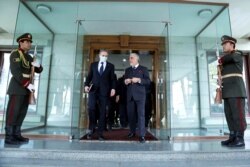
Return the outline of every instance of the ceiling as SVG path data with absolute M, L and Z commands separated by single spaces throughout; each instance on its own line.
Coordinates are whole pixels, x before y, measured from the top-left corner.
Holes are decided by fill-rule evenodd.
M 195 36 L 217 13 L 221 10 L 222 6 L 201 5 L 185 4 L 161 3 L 152 3 L 130 2 L 42 2 L 28 1 L 27 3 L 32 10 L 51 28 L 54 33 L 67 33 L 71 34 L 76 32 L 76 20 L 83 20 L 79 31 L 85 34 L 114 35 L 126 34 L 135 35 L 161 36 L 165 29 L 165 22 L 170 22 L 171 24 L 169 28 L 172 36 Z M 52 9 L 51 13 L 44 14 L 39 12 L 36 8 L 40 3 L 48 6 Z M 207 18 L 200 18 L 197 13 L 203 9 L 212 9 L 212 14 Z
M 232 35 L 237 38 L 246 38 L 250 37 L 250 28 L 249 30 L 250 24 L 250 9 L 249 11 L 250 4 L 250 0 L 196 0 L 194 1 L 207 2 L 208 2 L 229 3 L 229 9 L 231 24 L 232 31 Z M 185 0 L 188 1 L 193 1 L 191 0 Z
M 43 1 L 43 3 L 48 5 L 52 8 L 52 12 L 49 14 L 41 14 L 35 9 L 38 2 L 32 1 L 28 2 L 28 4 L 35 13 L 56 33 L 72 33 L 76 32 L 76 25 L 75 20 L 80 19 L 86 20 L 79 29 L 81 33 L 92 34 L 119 34 L 142 35 L 161 35 L 164 31 L 165 24 L 161 21 L 170 21 L 172 25 L 170 27 L 172 35 L 181 36 L 194 36 L 211 18 L 215 14 L 220 10 L 220 6 L 216 7 L 203 5 L 160 3 L 116 2 L 73 2 L 68 2 L 62 1 L 57 3 L 53 2 Z M 248 8 L 250 5 L 250 0 L 195 0 L 202 2 L 208 2 L 229 3 L 232 32 L 233 36 L 240 38 L 246 38 L 250 36 L 250 31 L 248 27 L 250 27 L 250 11 Z M 0 0 L 0 28 L 2 32 L 14 33 L 15 30 L 16 16 L 18 9 L 18 0 L 10 0 L 6 1 Z M 198 17 L 196 13 L 200 10 L 205 8 L 212 9 L 213 15 L 209 18 L 203 19 Z M 34 26 L 28 26 L 24 28 L 33 28 L 32 31 L 44 31 L 44 28 L 41 28 L 40 24 L 33 24 L 33 20 L 28 22 Z M 23 18 L 28 20 L 24 13 Z M 19 20 L 23 19 L 19 15 Z

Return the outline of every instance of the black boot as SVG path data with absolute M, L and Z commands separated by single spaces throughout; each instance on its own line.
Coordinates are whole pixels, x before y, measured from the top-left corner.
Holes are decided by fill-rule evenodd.
M 222 141 L 221 142 L 222 147 L 223 146 L 227 146 L 234 141 L 236 137 L 236 133 L 234 131 L 230 131 L 229 138 L 228 140 Z
M 21 133 L 21 127 L 19 126 L 15 126 L 14 131 L 14 136 L 16 139 L 17 140 L 22 143 L 28 143 L 29 141 L 29 139 L 22 136 Z
M 244 132 L 236 132 L 236 136 L 234 141 L 229 144 L 228 147 L 244 147 L 245 146 L 244 139 Z
M 5 129 L 5 144 L 15 145 L 19 145 L 21 143 L 14 137 L 13 132 L 13 126 L 6 126 Z

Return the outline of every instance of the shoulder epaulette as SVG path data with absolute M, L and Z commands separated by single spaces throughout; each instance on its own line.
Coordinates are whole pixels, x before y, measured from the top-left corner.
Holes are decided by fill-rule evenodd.
M 235 53 L 238 54 L 243 55 L 243 52 L 239 50 L 235 50 Z
M 18 49 L 15 49 L 11 51 L 11 54 L 18 51 Z

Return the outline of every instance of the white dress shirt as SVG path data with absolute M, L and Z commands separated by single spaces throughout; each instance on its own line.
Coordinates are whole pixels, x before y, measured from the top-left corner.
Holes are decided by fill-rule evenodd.
M 98 66 L 98 72 L 100 72 L 100 67 L 101 69 L 102 62 L 99 61 Z M 107 62 L 103 62 L 103 71 L 104 73 L 107 63 Z

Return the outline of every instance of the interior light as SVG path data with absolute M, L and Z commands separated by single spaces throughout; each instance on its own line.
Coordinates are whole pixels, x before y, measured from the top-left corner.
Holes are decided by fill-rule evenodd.
M 212 16 L 213 11 L 210 9 L 203 9 L 199 11 L 198 12 L 198 16 L 202 18 L 208 18 Z
M 48 6 L 43 4 L 38 4 L 36 7 L 37 11 L 42 14 L 47 14 L 51 12 L 51 10 L 52 12 L 51 7 Z

